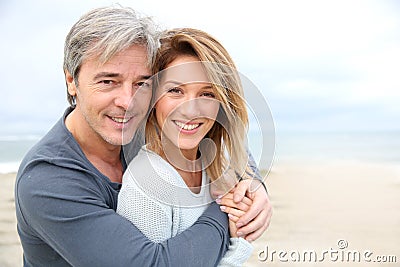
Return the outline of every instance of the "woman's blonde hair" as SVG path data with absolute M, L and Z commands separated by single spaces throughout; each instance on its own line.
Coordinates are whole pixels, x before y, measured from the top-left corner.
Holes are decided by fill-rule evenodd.
M 234 63 L 227 51 L 215 38 L 204 32 L 196 29 L 186 28 L 179 28 L 164 32 L 160 39 L 161 45 L 158 51 L 153 69 L 155 76 L 162 71 L 166 69 L 168 65 L 181 55 L 197 57 L 203 65 L 207 75 L 216 93 L 216 99 L 220 102 L 220 106 L 216 121 L 206 136 L 212 140 L 216 146 L 216 155 L 212 160 L 208 159 L 211 164 L 205 169 L 211 181 L 214 181 L 221 177 L 225 176 L 227 170 L 232 170 L 241 178 L 249 178 L 253 177 L 253 172 L 248 166 L 248 154 L 246 148 L 246 135 L 248 124 L 248 115 L 242 85 Z M 160 133 L 158 127 L 154 109 L 153 108 L 146 125 L 146 139 L 147 147 L 158 154 L 163 155 Z M 207 155 L 201 155 L 207 157 L 214 153 L 204 153 Z M 155 87 L 157 87 L 157 82 L 154 83 Z

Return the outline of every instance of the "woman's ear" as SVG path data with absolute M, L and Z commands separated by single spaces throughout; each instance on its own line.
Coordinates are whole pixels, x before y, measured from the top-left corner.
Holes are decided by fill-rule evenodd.
M 68 93 L 72 96 L 76 96 L 77 92 L 76 85 L 75 81 L 73 77 L 69 72 L 70 71 L 65 70 L 65 79 L 67 86 Z

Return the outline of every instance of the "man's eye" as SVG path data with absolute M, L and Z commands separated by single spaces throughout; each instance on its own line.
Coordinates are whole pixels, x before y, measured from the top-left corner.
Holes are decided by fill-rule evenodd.
M 110 85 L 114 84 L 114 81 L 113 80 L 103 80 L 99 82 L 106 85 Z
M 147 82 L 138 82 L 137 85 L 139 87 L 151 87 L 151 84 Z

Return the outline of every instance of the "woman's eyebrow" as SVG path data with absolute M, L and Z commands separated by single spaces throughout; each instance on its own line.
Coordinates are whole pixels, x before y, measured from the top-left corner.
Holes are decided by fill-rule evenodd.
M 182 85 L 184 83 L 174 80 L 168 80 L 162 83 L 165 84 L 169 84 L 170 83 L 178 85 Z

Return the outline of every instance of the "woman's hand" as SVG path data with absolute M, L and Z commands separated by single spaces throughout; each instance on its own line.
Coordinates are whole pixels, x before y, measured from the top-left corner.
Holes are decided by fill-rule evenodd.
M 233 237 L 238 237 L 237 232 L 237 228 L 236 224 L 240 217 L 244 215 L 250 208 L 252 204 L 252 200 L 245 196 L 239 203 L 235 203 L 233 200 L 234 195 L 233 192 L 230 192 L 225 195 L 221 198 L 217 199 L 217 204 L 218 202 L 221 206 L 220 207 L 222 211 L 228 211 L 230 236 Z

